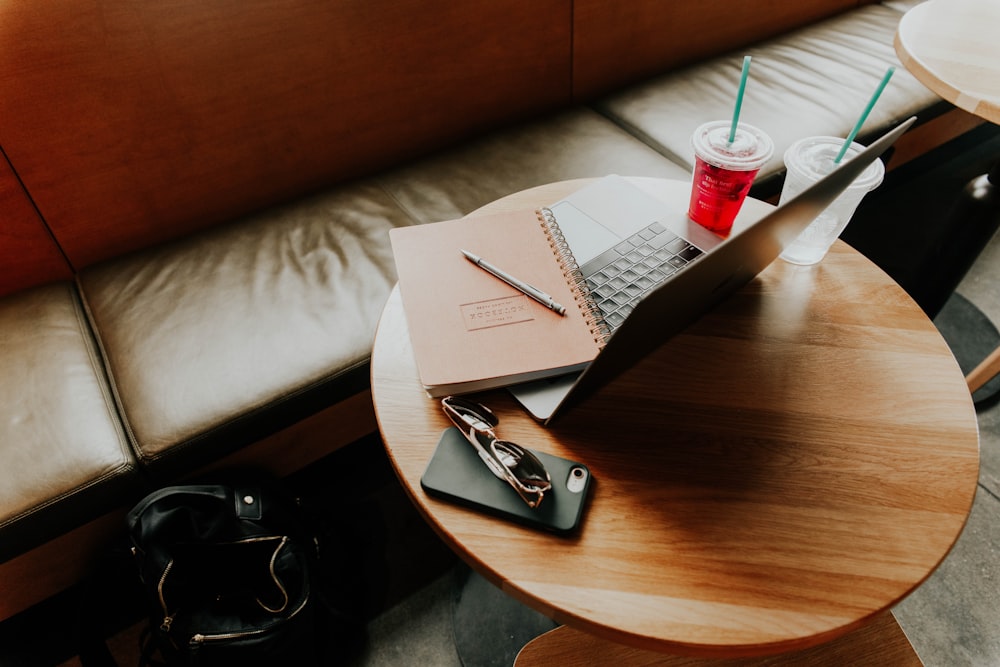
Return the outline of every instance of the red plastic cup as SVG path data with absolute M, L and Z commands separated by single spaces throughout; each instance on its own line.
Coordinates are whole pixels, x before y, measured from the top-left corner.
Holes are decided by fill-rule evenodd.
M 719 120 L 706 123 L 697 128 L 691 137 L 695 155 L 695 164 L 688 215 L 694 221 L 720 235 L 728 234 L 758 171 L 773 154 L 773 143 L 767 134 L 755 127 L 739 122 L 733 142 L 728 141 L 732 122 Z

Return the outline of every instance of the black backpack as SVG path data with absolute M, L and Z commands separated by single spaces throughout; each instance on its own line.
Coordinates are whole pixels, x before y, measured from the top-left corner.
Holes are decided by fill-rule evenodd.
M 148 660 L 155 649 L 167 665 L 310 665 L 331 663 L 328 641 L 355 631 L 350 616 L 330 605 L 318 583 L 319 541 L 299 505 L 276 486 L 255 483 L 248 485 L 200 485 L 172 486 L 153 492 L 137 504 L 126 516 L 129 534 L 148 604 L 151 640 L 143 657 Z

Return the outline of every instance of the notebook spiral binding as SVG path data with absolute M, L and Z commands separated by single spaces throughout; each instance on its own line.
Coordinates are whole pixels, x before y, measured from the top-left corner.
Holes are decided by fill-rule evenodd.
M 545 232 L 551 249 L 556 256 L 567 282 L 570 286 L 575 300 L 580 307 L 588 327 L 599 347 L 603 348 L 610 336 L 611 332 L 592 296 L 586 281 L 558 223 L 555 216 L 549 208 L 544 207 L 537 210 L 539 221 Z

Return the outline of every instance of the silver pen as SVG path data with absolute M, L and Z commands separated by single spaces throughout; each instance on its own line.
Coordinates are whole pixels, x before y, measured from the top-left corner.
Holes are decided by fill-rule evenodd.
M 550 309 L 560 315 L 565 316 L 565 307 L 558 303 L 549 295 L 535 287 L 512 276 L 478 256 L 463 249 L 462 254 L 472 263 Z

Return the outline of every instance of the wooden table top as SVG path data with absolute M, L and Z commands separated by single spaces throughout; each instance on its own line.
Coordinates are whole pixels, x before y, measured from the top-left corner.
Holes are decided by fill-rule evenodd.
M 1000 0 L 928 0 L 909 10 L 900 21 L 894 41 L 896 52 L 902 63 L 916 78 L 933 91 L 956 106 L 995 123 L 1000 123 L 1000 41 L 997 36 L 997 29 L 1000 24 Z
M 546 429 L 535 422 L 501 389 L 477 396 L 500 415 L 500 437 L 588 464 L 594 480 L 583 526 L 573 538 L 558 537 L 493 518 L 426 496 L 418 482 L 448 419 L 420 387 L 397 288 L 389 299 L 377 330 L 372 359 L 372 392 L 381 434 L 399 477 L 426 520 L 465 561 L 507 593 L 558 621 L 612 641 L 663 652 L 707 656 L 746 656 L 802 649 L 851 631 L 906 596 L 937 567 L 962 531 L 977 487 L 979 457 L 977 419 L 962 373 L 941 336 L 917 305 L 881 270 L 840 241 L 820 264 L 802 267 L 777 260 L 759 277 L 606 388 Z M 500 200 L 484 210 L 533 207 L 554 202 L 584 183 L 578 180 L 539 187 Z M 689 183 L 633 178 L 642 188 L 686 208 Z M 736 225 L 743 225 L 764 213 L 769 206 L 749 199 Z

